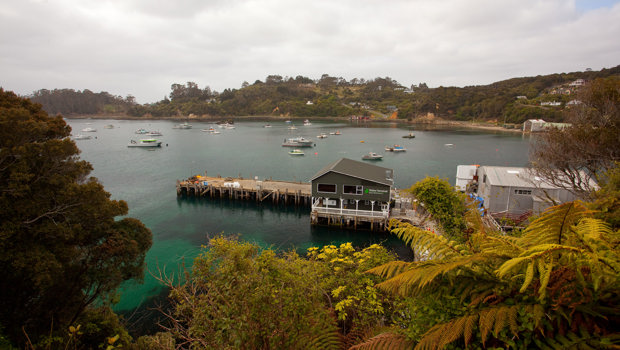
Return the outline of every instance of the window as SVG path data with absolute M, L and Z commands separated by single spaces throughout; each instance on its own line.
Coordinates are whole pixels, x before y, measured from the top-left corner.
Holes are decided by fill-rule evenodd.
M 318 185 L 317 183 L 317 190 L 318 192 L 331 193 L 336 193 L 336 185 L 334 184 L 323 184 L 319 183 Z
M 343 185 L 343 193 L 346 194 L 362 195 L 363 193 L 363 186 L 357 185 L 358 186 L 352 185 Z
M 520 195 L 531 195 L 532 191 L 531 190 L 527 190 L 515 189 L 514 192 L 515 194 Z

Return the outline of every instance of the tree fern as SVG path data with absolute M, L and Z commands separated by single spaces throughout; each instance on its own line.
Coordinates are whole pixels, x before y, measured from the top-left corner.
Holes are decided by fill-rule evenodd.
M 614 231 L 604 222 L 592 218 L 592 214 L 581 201 L 551 207 L 527 227 L 521 237 L 504 236 L 475 223 L 464 244 L 457 244 L 435 234 L 406 224 L 392 222 L 393 233 L 418 252 L 427 252 L 429 260 L 413 263 L 395 263 L 378 267 L 368 271 L 389 278 L 378 285 L 383 290 L 404 296 L 431 298 L 450 298 L 449 292 L 467 304 L 447 321 L 441 321 L 423 334 L 417 348 L 422 349 L 437 349 L 459 340 L 467 344 L 477 341 L 503 347 L 528 347 L 534 345 L 551 348 L 562 347 L 586 348 L 613 344 L 618 337 L 620 293 L 620 258 L 618 250 L 620 232 Z M 575 332 L 580 326 L 584 329 L 580 334 Z

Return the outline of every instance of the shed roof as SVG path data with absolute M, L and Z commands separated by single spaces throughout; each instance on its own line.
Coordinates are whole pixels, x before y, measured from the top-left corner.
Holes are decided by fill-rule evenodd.
M 530 188 L 553 189 L 561 188 L 545 181 L 536 175 L 532 168 L 517 167 L 485 166 L 480 167 L 487 176 L 487 180 L 490 185 L 499 186 L 521 187 Z M 583 172 L 581 172 L 582 179 L 590 181 L 590 185 L 595 188 L 597 187 L 595 180 L 588 176 Z M 560 177 L 563 175 L 559 174 L 557 175 Z
M 528 188 L 557 188 L 544 182 L 539 178 L 533 174 L 529 168 L 519 167 L 486 166 L 480 167 L 486 175 L 489 184 L 495 186 L 525 187 Z
M 381 167 L 366 163 L 345 158 L 342 158 L 329 164 L 314 175 L 310 180 L 312 181 L 319 177 L 320 177 L 329 172 L 333 172 L 370 181 L 390 186 L 393 185 L 393 170 L 388 168 Z

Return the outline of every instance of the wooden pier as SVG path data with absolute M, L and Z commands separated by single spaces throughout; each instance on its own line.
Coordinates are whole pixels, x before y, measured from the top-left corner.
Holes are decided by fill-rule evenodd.
M 200 176 L 181 181 L 177 180 L 176 188 L 178 196 L 188 196 L 218 198 L 226 198 L 253 201 L 259 203 L 267 201 L 277 204 L 290 204 L 298 206 L 311 206 L 311 186 L 309 183 L 278 181 L 267 179 L 263 180 L 225 177 L 214 177 Z

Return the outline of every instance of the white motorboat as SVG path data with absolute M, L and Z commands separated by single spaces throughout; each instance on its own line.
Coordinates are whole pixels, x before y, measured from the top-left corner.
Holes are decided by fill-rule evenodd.
M 329 136 L 325 133 L 321 133 L 321 134 L 317 136 L 317 138 L 322 139 L 326 138 Z
M 73 137 L 74 140 L 87 140 L 92 139 L 92 136 L 88 135 L 85 135 L 79 134 Z
M 97 130 L 93 128 L 89 127 L 83 129 L 80 131 L 85 132 L 96 132 Z
M 305 121 L 304 119 L 303 125 L 306 126 L 311 126 L 312 124 L 307 118 Z
M 106 125 L 103 127 L 106 129 L 113 129 L 114 127 L 114 125 L 110 124 Z
M 149 131 L 143 128 L 139 128 L 141 129 L 137 129 L 135 132 L 135 134 L 147 134 L 148 132 Z
M 155 139 L 140 139 L 139 141 L 131 140 L 129 144 L 128 143 L 128 147 L 161 147 L 162 142 Z
M 218 127 L 222 129 L 235 129 L 235 128 L 234 124 L 227 122 L 223 123 L 218 123 Z
M 300 156 L 301 156 L 305 155 L 304 152 L 299 149 L 295 149 L 293 150 L 288 152 L 289 155 Z
M 369 153 L 363 156 L 362 159 L 363 160 L 380 160 L 384 157 L 383 156 L 378 154 L 374 152 L 369 152 Z
M 145 134 L 147 136 L 163 136 L 163 134 L 159 131 L 150 131 Z

